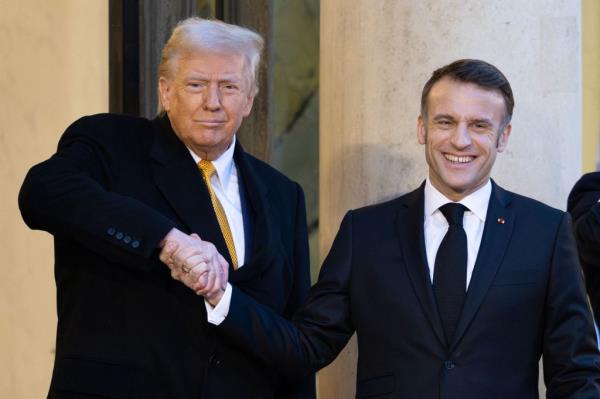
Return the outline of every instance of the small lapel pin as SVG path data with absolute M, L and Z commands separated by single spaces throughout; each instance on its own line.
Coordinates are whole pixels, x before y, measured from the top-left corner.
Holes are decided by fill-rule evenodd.
M 499 224 L 503 224 L 501 225 L 505 224 L 505 219 L 500 217 L 500 218 L 497 219 L 497 223 Z

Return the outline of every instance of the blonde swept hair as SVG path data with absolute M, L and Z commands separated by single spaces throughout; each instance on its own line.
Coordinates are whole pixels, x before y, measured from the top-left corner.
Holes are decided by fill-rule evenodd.
M 258 92 L 258 73 L 261 55 L 264 45 L 264 41 L 260 35 L 248 29 L 216 20 L 203 19 L 198 17 L 190 17 L 179 22 L 174 29 L 170 37 L 163 48 L 158 71 L 159 78 L 171 78 L 177 62 L 181 57 L 198 52 L 210 52 L 241 55 L 245 58 L 246 72 L 250 85 L 251 95 L 255 96 Z M 159 96 L 158 105 L 158 114 L 165 113 Z

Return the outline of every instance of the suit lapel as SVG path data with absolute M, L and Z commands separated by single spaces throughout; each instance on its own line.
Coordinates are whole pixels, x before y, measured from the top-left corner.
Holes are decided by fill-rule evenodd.
M 501 264 L 513 231 L 514 223 L 514 212 L 509 206 L 511 199 L 511 194 L 498 186 L 492 180 L 493 188 L 489 203 L 483 235 L 467 293 L 464 306 L 450 350 L 455 347 L 475 316 L 486 295 Z
M 155 161 L 151 163 L 153 177 L 156 185 L 179 218 L 189 233 L 195 232 L 204 240 L 212 242 L 223 256 L 227 258 L 230 263 L 229 254 L 214 213 L 208 192 L 198 169 L 184 144 L 180 141 L 172 130 L 167 116 L 152 120 L 155 131 L 155 139 L 149 156 Z
M 421 187 L 403 197 L 403 208 L 399 213 L 397 223 L 402 250 L 405 260 L 405 264 L 410 280 L 424 312 L 429 320 L 431 325 L 442 345 L 446 345 L 441 323 L 435 299 L 433 293 L 429 271 L 426 261 L 424 238 L 424 183 Z
M 263 180 L 259 177 L 248 156 L 240 145 L 238 140 L 235 147 L 234 157 L 238 171 L 240 184 L 244 184 L 246 190 L 248 203 L 247 206 L 254 216 L 254 230 L 252 233 L 252 248 L 246 247 L 246 251 L 251 251 L 249 262 L 237 271 L 230 270 L 230 278 L 231 282 L 236 283 L 253 279 L 271 264 L 271 260 L 274 254 L 280 256 L 274 235 L 277 230 L 274 221 L 273 211 L 269 211 L 268 204 L 269 189 Z

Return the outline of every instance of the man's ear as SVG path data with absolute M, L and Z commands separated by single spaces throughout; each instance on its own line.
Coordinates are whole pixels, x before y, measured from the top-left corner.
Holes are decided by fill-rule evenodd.
M 497 152 L 503 152 L 504 150 L 507 146 L 512 127 L 510 123 L 508 123 L 499 134 L 499 136 L 497 142 Z
M 254 98 L 255 100 L 255 95 L 248 95 L 247 98 L 247 102 L 245 107 L 243 111 L 243 116 L 244 118 L 248 116 L 251 112 L 253 106 Z
M 169 111 L 170 105 L 170 100 L 169 96 L 171 92 L 172 89 L 170 81 L 163 77 L 159 77 L 159 98 L 163 108 L 165 111 Z
M 425 124 L 426 122 L 422 115 L 419 115 L 417 119 L 417 135 L 419 144 L 423 145 L 426 144 L 427 140 L 427 132 Z

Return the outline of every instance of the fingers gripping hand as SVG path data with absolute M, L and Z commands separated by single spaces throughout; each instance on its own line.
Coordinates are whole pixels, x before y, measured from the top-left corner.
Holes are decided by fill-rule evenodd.
M 175 242 L 170 242 L 166 242 L 161 251 L 159 255 L 159 259 L 166 265 L 168 266 L 171 272 L 171 276 L 176 280 L 180 280 L 181 270 L 180 268 L 175 266 L 172 256 L 177 250 L 180 246 Z
M 217 253 L 215 257 L 208 263 L 209 269 L 206 279 L 196 284 L 193 288 L 198 295 L 204 296 L 206 300 L 214 306 L 219 303 L 225 290 L 228 278 L 229 265 L 221 255 Z
M 219 253 L 216 248 L 211 242 L 201 240 L 200 238 L 194 238 L 189 235 L 189 240 L 175 252 L 171 256 L 175 267 L 182 267 L 188 258 L 192 256 L 199 256 L 197 260 L 207 262 Z
M 186 258 L 184 262 L 185 267 L 190 271 L 183 274 L 181 281 L 189 288 L 196 292 L 198 286 L 203 287 L 207 286 L 209 279 L 209 275 L 210 269 L 208 265 L 204 260 L 203 256 L 194 254 Z
M 197 234 L 186 235 L 182 234 L 172 234 L 173 241 L 165 240 L 160 259 L 169 266 L 173 278 L 183 283 L 199 295 L 203 296 L 212 303 L 220 300 L 227 283 L 229 266 L 227 262 L 212 243 L 201 240 Z

